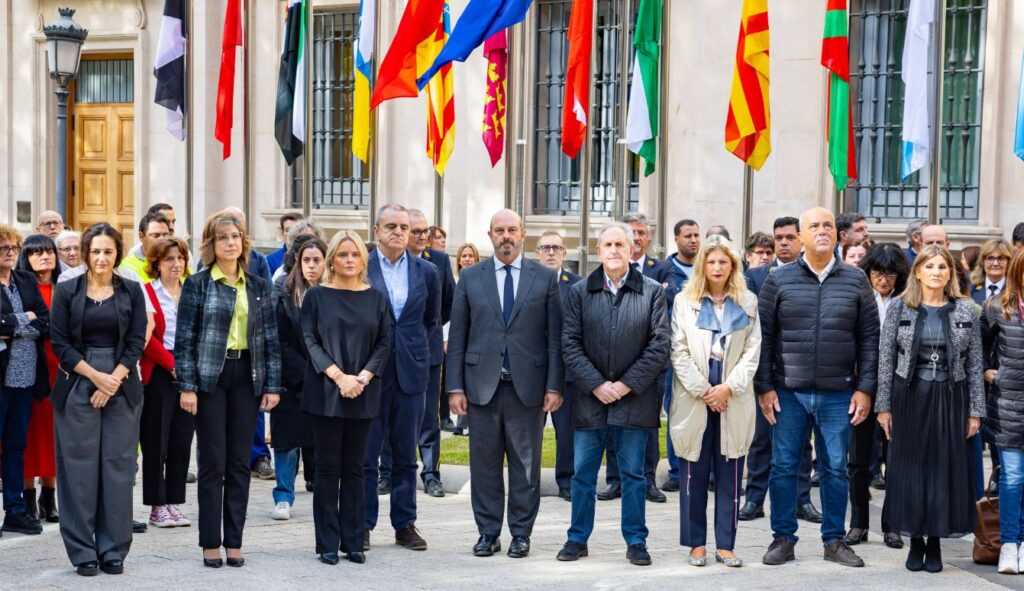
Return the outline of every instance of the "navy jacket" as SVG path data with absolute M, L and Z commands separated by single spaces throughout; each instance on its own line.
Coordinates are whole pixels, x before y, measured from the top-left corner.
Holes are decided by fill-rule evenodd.
M 433 330 L 441 326 L 441 287 L 436 267 L 421 258 L 407 255 L 408 283 L 408 297 L 400 317 L 396 319 L 381 269 L 378 255 L 374 254 L 369 257 L 368 275 L 372 286 L 386 295 L 392 316 L 392 353 L 382 377 L 382 386 L 385 391 L 399 390 L 407 394 L 421 394 L 426 392 L 430 366 L 430 336 Z
M 745 271 L 745 276 L 748 288 L 756 295 L 759 295 L 761 289 L 770 273 L 779 267 L 778 259 L 774 259 L 770 264 Z
M 563 305 L 563 317 L 567 303 L 568 297 L 571 287 L 582 279 L 582 277 L 566 270 L 562 270 L 559 275 L 559 285 L 561 298 Z M 574 381 L 571 373 L 567 367 L 565 373 L 565 382 L 570 383 Z
M 672 263 L 666 260 L 659 259 L 651 256 L 647 256 L 642 271 L 644 276 L 653 279 L 666 288 L 664 288 L 667 306 L 671 307 L 674 301 L 675 296 L 679 290 L 676 286 L 675 274 Z
M 991 296 L 985 286 L 984 280 L 981 285 L 972 285 L 970 289 L 972 298 L 978 305 L 985 305 L 986 300 Z M 1003 290 L 998 290 L 995 295 L 1001 295 Z
M 440 365 L 444 361 L 443 332 L 443 325 L 449 322 L 455 289 L 455 283 L 449 257 L 444 252 L 428 248 L 422 254 L 422 258 L 434 264 L 437 270 L 441 287 L 441 320 L 437 327 L 430 333 L 430 363 L 431 367 Z
M 287 245 L 283 245 L 282 247 L 266 256 L 265 259 L 271 274 L 275 273 L 284 263 L 285 258 L 287 251 Z

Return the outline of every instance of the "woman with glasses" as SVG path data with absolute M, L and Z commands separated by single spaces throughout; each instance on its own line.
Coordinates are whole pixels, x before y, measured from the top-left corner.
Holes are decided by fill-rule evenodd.
M 982 245 L 978 258 L 979 263 L 975 268 L 971 276 L 972 287 L 971 296 L 976 303 L 983 305 L 987 299 L 1002 293 L 1005 288 L 1007 267 L 1013 255 L 1014 250 L 1007 241 L 1000 239 L 993 239 Z
M 24 457 L 24 495 L 27 515 L 51 523 L 59 523 L 56 501 L 56 457 L 54 431 L 54 413 L 52 403 L 48 397 L 42 398 L 37 397 L 33 404 Z M 60 268 L 56 245 L 47 235 L 34 234 L 26 237 L 17 265 L 17 269 L 34 275 L 44 302 L 49 310 L 52 301 L 53 289 L 60 274 Z M 51 341 L 48 337 L 37 339 L 37 349 L 45 359 L 47 393 L 51 390 L 56 378 L 58 362 L 53 352 Z M 41 487 L 37 501 L 36 478 L 40 479 Z

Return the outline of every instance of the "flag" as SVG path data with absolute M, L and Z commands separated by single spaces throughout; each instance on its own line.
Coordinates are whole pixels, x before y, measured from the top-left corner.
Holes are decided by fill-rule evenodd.
M 591 79 L 590 65 L 593 40 L 593 0 L 573 0 L 568 31 L 569 50 L 565 78 L 565 93 L 562 108 L 562 133 L 561 142 L 563 152 L 571 158 L 576 157 L 585 139 L 588 122 L 589 102 Z
M 634 48 L 634 61 L 627 114 L 626 139 L 629 150 L 643 158 L 645 162 L 644 175 L 649 176 L 654 172 L 656 164 L 659 109 L 659 62 L 662 8 L 662 0 L 640 0 L 636 22 L 633 42 Z
M 227 159 L 230 155 L 231 149 L 231 132 L 233 124 L 233 105 L 235 72 L 237 47 L 241 46 L 243 42 L 240 0 L 227 0 L 227 6 L 222 41 L 222 51 L 218 86 L 216 112 L 215 138 L 223 144 L 223 159 Z
M 372 86 L 373 74 L 372 63 L 374 51 L 376 18 L 376 0 L 361 0 L 360 5 L 359 28 L 355 49 L 354 98 L 352 136 L 352 153 L 364 163 L 368 162 L 370 132 L 370 93 Z
M 532 0 L 471 0 L 460 17 L 448 41 L 429 69 L 416 82 L 421 90 L 433 76 L 445 65 L 455 61 L 464 62 L 476 48 L 498 33 L 524 20 Z
M 827 0 L 821 59 L 821 63 L 829 72 L 828 117 L 827 138 L 828 142 L 829 166 L 837 190 L 843 190 L 857 175 L 852 110 L 850 99 L 848 17 L 847 0 Z
M 740 25 L 725 133 L 725 148 L 756 170 L 760 169 L 771 152 L 770 133 L 769 76 L 769 27 L 767 7 L 767 0 L 743 0 Z
M 483 142 L 489 154 L 492 167 L 502 158 L 505 137 L 506 89 L 508 49 L 506 32 L 502 30 L 487 39 L 484 45 L 484 54 L 488 61 L 483 123 L 482 127 Z
M 930 128 L 933 118 L 929 103 L 928 73 L 929 65 L 930 25 L 935 21 L 936 5 L 935 0 L 911 0 L 909 10 L 902 60 L 901 77 L 905 85 L 902 143 L 901 177 L 905 179 L 924 166 L 929 161 L 931 150 L 931 133 Z
M 1014 152 L 1017 157 L 1024 160 L 1024 60 L 1022 60 L 1022 70 L 1019 91 L 1017 110 L 1015 139 Z
M 167 130 L 180 141 L 184 141 L 185 133 L 183 125 L 183 118 L 187 111 L 186 96 L 186 73 L 185 50 L 187 31 L 186 17 L 187 13 L 186 0 L 165 0 L 164 8 L 154 66 L 154 74 L 156 80 L 155 103 L 167 109 Z
M 283 45 L 279 70 L 278 90 L 275 117 L 275 136 L 286 161 L 290 166 L 302 154 L 305 141 L 305 119 L 306 101 L 305 68 L 306 2 L 302 0 L 290 0 L 288 6 Z
M 430 54 L 430 61 L 420 58 L 433 46 L 439 23 L 445 9 L 445 0 L 408 0 L 407 4 L 391 44 L 382 61 L 371 99 L 370 108 L 375 109 L 381 102 L 400 97 L 414 97 L 418 95 L 419 90 L 416 84 L 416 77 L 428 68 L 437 54 Z
M 427 124 L 427 156 L 431 159 L 438 174 L 443 176 L 448 160 L 454 148 L 455 136 L 455 119 L 454 86 L 452 67 L 450 63 L 440 70 L 440 76 L 433 78 L 427 86 L 428 119 Z M 420 45 L 424 50 L 422 57 L 417 54 L 418 70 L 434 60 L 447 40 L 450 29 L 449 7 L 446 0 L 443 4 L 443 10 L 437 23 L 435 33 L 430 42 Z

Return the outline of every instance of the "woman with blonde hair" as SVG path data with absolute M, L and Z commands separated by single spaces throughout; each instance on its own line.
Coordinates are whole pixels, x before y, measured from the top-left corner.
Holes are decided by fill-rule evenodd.
M 461 271 L 480 262 L 480 255 L 476 246 L 471 243 L 464 243 L 457 249 L 456 256 L 456 279 L 460 275 Z
M 975 302 L 981 305 L 992 296 L 1000 295 L 1004 291 L 1006 283 L 1006 274 L 1009 263 L 1013 257 L 1014 249 L 1007 241 L 1000 239 L 992 239 L 983 244 L 977 258 L 977 262 L 971 274 L 971 296 Z
M 732 567 L 742 566 L 742 560 L 734 554 L 740 486 L 744 461 L 754 434 L 756 405 L 752 382 L 760 355 L 761 333 L 757 310 L 758 298 L 747 289 L 739 256 L 728 240 L 720 236 L 712 236 L 704 242 L 696 258 L 693 275 L 674 304 L 672 324 L 672 364 L 675 377 L 669 415 L 669 431 L 676 454 L 683 460 L 680 471 L 685 472 L 686 480 L 680 491 L 680 544 L 691 548 L 689 564 L 704 567 L 706 559 L 708 485 L 711 474 L 715 475 L 715 520 L 716 560 Z
M 333 565 L 339 562 L 339 551 L 345 553 L 348 561 L 364 563 L 364 461 L 373 419 L 380 415 L 381 383 L 375 377 L 384 370 L 391 350 L 391 317 L 386 293 L 371 288 L 367 275 L 368 255 L 364 242 L 355 232 L 344 230 L 334 235 L 328 247 L 323 282 L 306 292 L 300 312 L 300 322 L 309 360 L 306 368 L 300 409 L 312 416 L 316 471 L 313 505 L 317 554 L 322 562 Z
M 960 537 L 975 531 L 974 459 L 968 438 L 976 434 L 985 411 L 981 337 L 974 302 L 962 295 L 955 277 L 956 264 L 950 252 L 939 245 L 926 246 L 916 256 L 904 293 L 887 307 L 880 343 L 876 405 L 877 419 L 890 443 L 885 502 L 891 529 L 912 538 L 905 568 L 912 571 L 940 572 L 942 568 L 940 537 Z

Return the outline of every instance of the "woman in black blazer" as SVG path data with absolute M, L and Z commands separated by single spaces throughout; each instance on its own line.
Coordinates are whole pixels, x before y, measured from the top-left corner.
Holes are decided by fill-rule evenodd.
M 51 334 L 54 352 L 61 365 L 53 391 L 58 461 L 58 499 L 62 510 L 60 529 L 68 556 L 81 576 L 95 576 L 100 569 L 109 574 L 121 574 L 132 540 L 132 487 L 136 463 L 143 390 L 137 367 L 145 345 L 147 318 L 144 296 L 140 284 L 122 279 L 113 272 L 122 259 L 123 249 L 120 233 L 106 222 L 90 226 L 82 236 L 82 249 L 87 271 L 77 278 L 58 284 L 53 296 Z
M 326 270 L 323 283 L 305 293 L 301 311 L 301 326 L 309 358 L 304 381 L 301 409 L 312 415 L 316 455 L 316 475 L 314 483 L 314 515 L 317 553 L 323 563 L 337 564 L 339 549 L 354 563 L 364 563 L 364 475 L 363 464 L 373 419 L 380 413 L 381 384 L 375 377 L 383 370 L 391 350 L 391 318 L 386 294 L 371 288 L 367 275 L 368 255 L 362 239 L 352 231 L 339 231 L 333 238 L 327 251 Z

